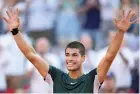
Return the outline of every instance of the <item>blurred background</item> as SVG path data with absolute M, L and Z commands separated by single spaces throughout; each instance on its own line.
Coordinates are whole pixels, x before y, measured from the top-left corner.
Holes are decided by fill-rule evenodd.
M 120 18 L 120 14 L 123 8 L 126 10 L 125 15 L 130 7 L 136 12 L 136 16 L 133 20 L 139 17 L 139 0 L 0 0 L 0 16 L 6 16 L 5 11 L 11 7 L 18 8 L 20 12 L 20 20 L 21 24 L 20 26 L 20 30 L 23 34 L 24 38 L 29 44 L 33 46 L 38 53 L 50 64 L 66 72 L 67 72 L 65 65 L 65 55 L 64 51 L 67 44 L 72 41 L 76 40 L 81 42 L 85 45 L 86 49 L 86 59 L 83 66 L 84 73 L 88 73 L 91 70 L 97 67 L 102 58 L 105 54 L 107 50 L 108 45 L 116 33 L 116 29 L 113 23 L 113 18 L 116 17 Z M 5 22 L 0 18 L 0 93 L 52 93 L 53 88 L 53 84 L 50 78 L 50 84 L 44 81 L 44 80 L 35 68 L 23 55 L 18 48 L 11 34 L 7 32 L 7 26 Z M 110 69 L 104 82 L 99 92 L 102 93 L 139 93 L 139 24 L 137 23 L 131 26 L 128 31 L 125 35 L 121 48 L 112 64 Z

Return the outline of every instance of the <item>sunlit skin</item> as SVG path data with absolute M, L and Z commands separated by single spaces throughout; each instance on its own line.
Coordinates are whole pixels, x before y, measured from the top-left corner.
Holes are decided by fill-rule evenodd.
M 79 49 L 71 48 L 67 48 L 65 54 L 66 66 L 69 72 L 69 75 L 73 77 L 73 78 L 77 78 L 83 74 L 82 69 L 82 63 L 83 63 L 85 59 L 85 55 L 83 56 L 79 53 Z

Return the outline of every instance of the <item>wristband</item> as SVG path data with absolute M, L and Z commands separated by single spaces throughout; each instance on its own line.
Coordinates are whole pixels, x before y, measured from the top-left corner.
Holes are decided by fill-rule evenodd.
M 16 28 L 11 31 L 13 35 L 19 34 L 18 33 L 19 29 L 17 28 Z

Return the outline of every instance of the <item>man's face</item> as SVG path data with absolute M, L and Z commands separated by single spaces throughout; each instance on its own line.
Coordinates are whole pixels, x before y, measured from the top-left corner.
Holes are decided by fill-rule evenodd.
M 108 90 L 112 90 L 115 89 L 115 82 L 114 78 L 106 77 L 105 81 L 104 82 L 104 89 Z
M 38 39 L 35 45 L 35 48 L 38 53 L 46 53 L 47 52 L 49 47 L 49 43 L 47 39 L 43 38 L 39 38 L 41 39 Z
M 82 65 L 82 63 L 85 59 L 85 56 L 81 56 L 80 52 L 79 54 L 79 49 L 73 48 L 67 48 L 65 54 L 66 66 L 69 71 L 76 71 L 80 69 Z

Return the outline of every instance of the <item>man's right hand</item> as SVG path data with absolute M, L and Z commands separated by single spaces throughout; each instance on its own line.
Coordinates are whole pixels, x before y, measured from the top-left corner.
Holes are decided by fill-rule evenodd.
M 8 18 L 4 17 L 2 18 L 7 22 L 8 26 L 8 30 L 11 31 L 16 28 L 19 28 L 20 23 L 19 18 L 19 12 L 18 7 L 15 11 L 13 8 L 10 8 L 10 11 L 6 11 L 6 12 L 8 16 Z

